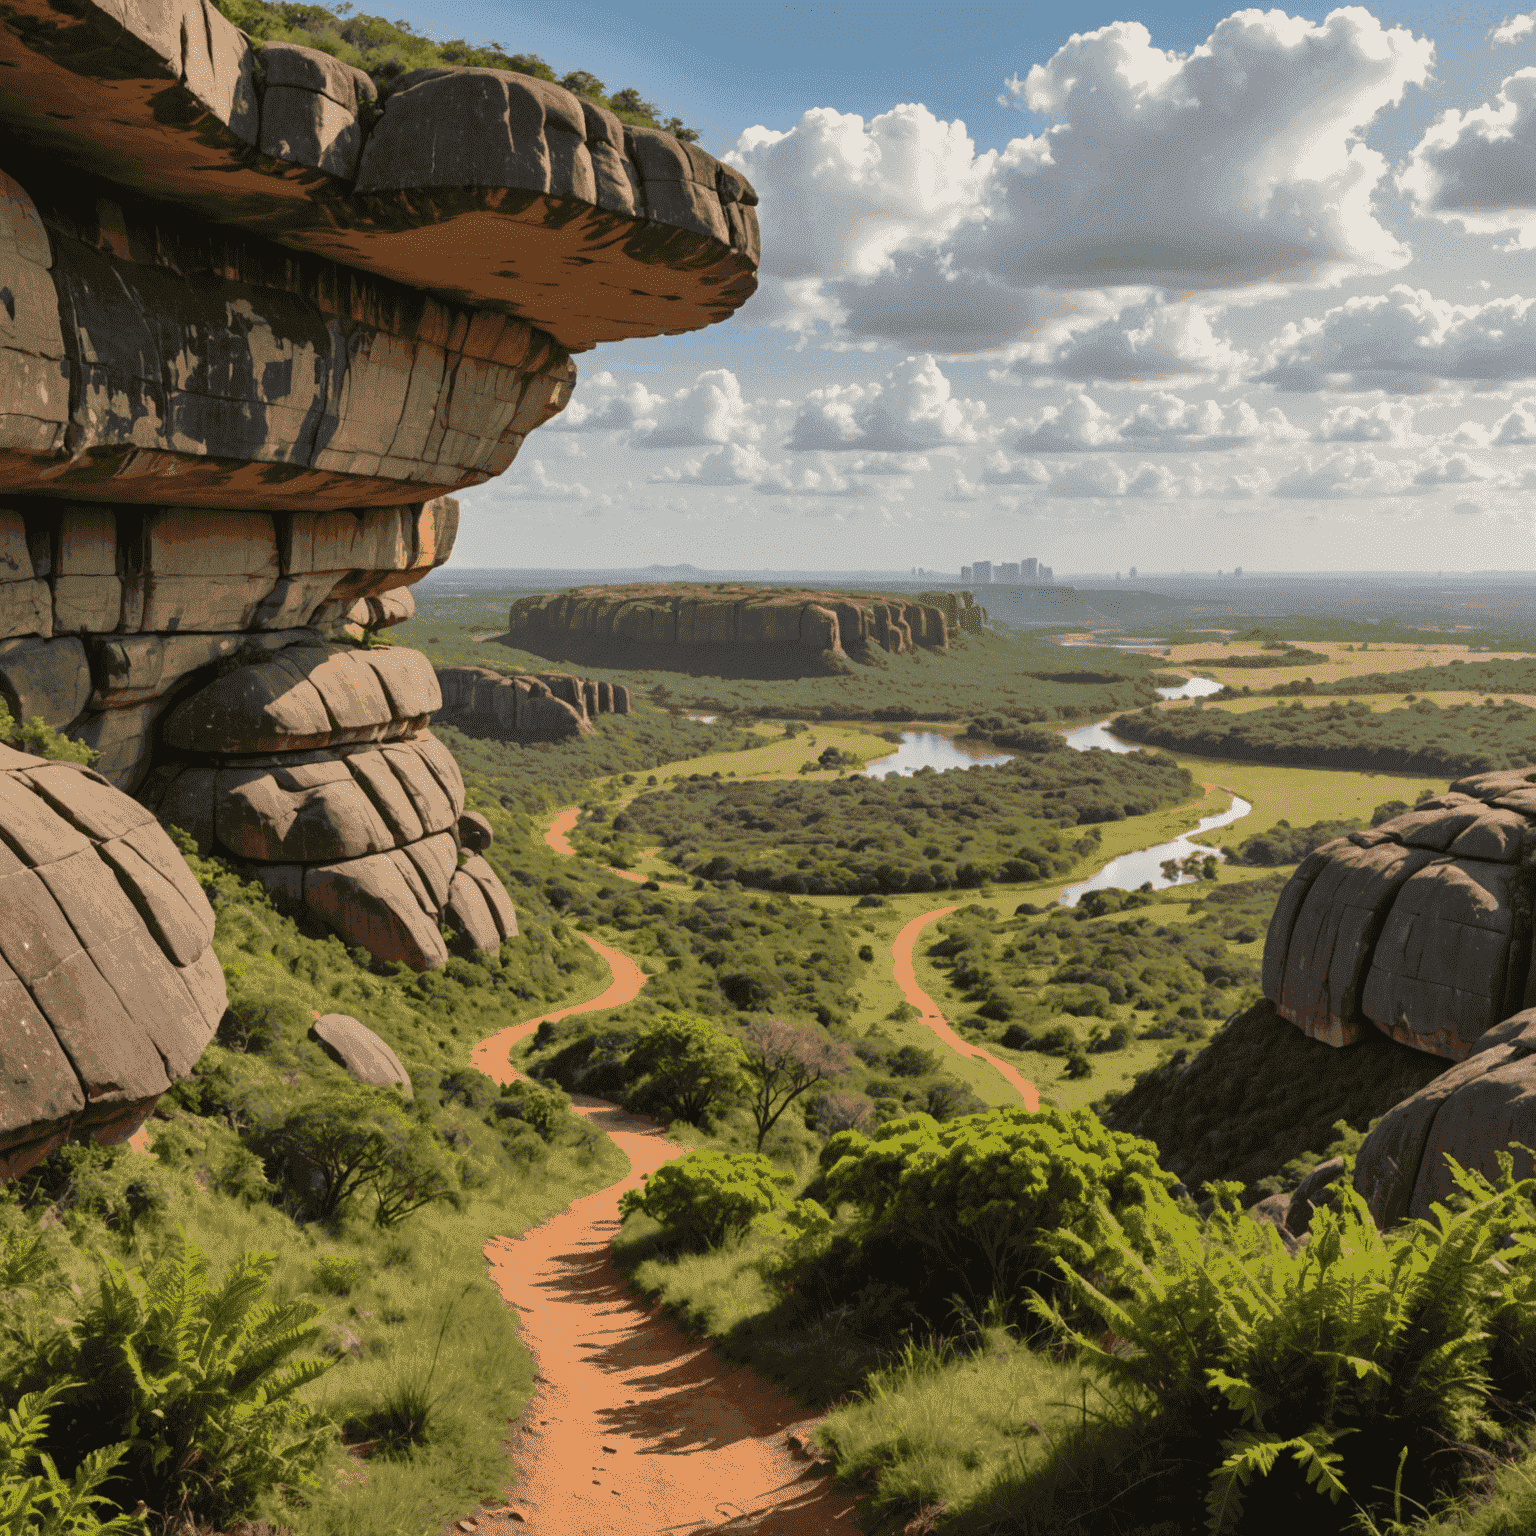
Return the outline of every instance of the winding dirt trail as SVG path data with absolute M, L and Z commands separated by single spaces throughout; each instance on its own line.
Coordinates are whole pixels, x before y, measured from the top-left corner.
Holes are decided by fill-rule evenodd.
M 983 1049 L 961 1038 L 948 1023 L 932 999 L 917 983 L 913 959 L 917 938 L 924 928 L 957 909 L 957 905 L 949 905 L 919 915 L 904 926 L 892 944 L 894 976 L 907 1002 L 919 1011 L 926 1026 L 940 1039 L 958 1053 L 989 1062 L 1020 1095 L 1026 1109 L 1034 1113 L 1040 1108 L 1037 1088 L 1012 1066 Z
M 556 853 L 566 857 L 575 857 L 575 851 L 569 840 L 568 834 L 574 829 L 579 818 L 580 810 L 579 805 L 571 805 L 563 808 L 556 814 L 550 825 L 543 834 L 546 844 Z
M 476 1536 L 506 1536 L 525 1529 L 598 1536 L 683 1536 L 704 1530 L 754 1536 L 853 1536 L 855 1500 L 837 1491 L 815 1463 L 787 1442 L 806 1440 L 819 1419 L 747 1370 L 730 1367 L 634 1297 L 610 1256 L 619 1196 L 686 1148 L 665 1140 L 661 1127 L 599 1099 L 576 1095 L 572 1106 L 593 1128 L 608 1135 L 630 1161 L 624 1179 L 578 1201 L 518 1238 L 495 1238 L 484 1250 L 498 1289 L 520 1316 L 523 1341 L 535 1360 L 540 1387 L 513 1431 L 514 1492 L 511 1507 L 478 1515 Z M 612 985 L 596 998 L 512 1026 L 480 1041 L 471 1051 L 471 1063 L 499 1084 L 515 1079 L 508 1052 L 545 1021 L 619 1006 L 635 998 L 649 977 L 627 955 L 583 934 L 612 972 Z

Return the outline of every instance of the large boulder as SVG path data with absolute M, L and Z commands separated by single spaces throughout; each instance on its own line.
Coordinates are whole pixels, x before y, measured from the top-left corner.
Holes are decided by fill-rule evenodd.
M 1350 1044 L 1370 1025 L 1416 1049 L 1460 1061 L 1489 1029 L 1536 998 L 1531 951 L 1532 907 L 1522 855 L 1536 833 L 1536 768 L 1469 776 L 1406 814 L 1327 844 L 1303 860 L 1281 894 L 1266 937 L 1263 988 L 1282 1016 L 1312 1037 L 1338 1047 Z
M 409 1098 L 412 1091 L 411 1079 L 393 1049 L 381 1037 L 351 1016 L 332 1013 L 321 1016 L 310 1029 L 309 1035 L 334 1060 L 360 1081 L 373 1086 L 402 1087 Z
M 1444 1199 L 1454 1188 L 1447 1158 L 1497 1179 L 1499 1154 L 1512 1150 L 1514 1175 L 1526 1178 L 1534 1169 L 1529 1147 L 1536 1146 L 1536 1009 L 1526 1009 L 1484 1032 L 1462 1060 L 1381 1117 L 1356 1156 L 1354 1182 L 1379 1226 L 1386 1227 L 1404 1219 L 1428 1217 L 1433 1203 Z
M 0 1178 L 15 1177 L 73 1133 L 87 1131 L 103 1142 L 123 1140 L 139 1127 L 170 1082 L 191 1072 L 227 1006 L 223 974 L 211 948 L 214 914 L 179 852 L 149 812 L 91 771 L 0 748 L 0 1136 Z

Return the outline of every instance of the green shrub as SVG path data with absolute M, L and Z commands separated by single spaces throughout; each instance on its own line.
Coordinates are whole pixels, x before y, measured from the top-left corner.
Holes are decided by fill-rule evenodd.
M 645 1110 L 654 1106 L 665 1118 L 704 1126 L 711 1106 L 737 1095 L 742 1083 L 742 1055 L 739 1045 L 713 1022 L 693 1014 L 670 1013 L 661 1015 L 636 1041 L 628 1063 L 631 1074 L 645 1074 L 645 1079 L 627 1101 L 631 1108 Z
M 786 1204 L 771 1161 L 758 1153 L 691 1152 L 648 1175 L 642 1189 L 627 1191 L 620 1201 L 620 1215 L 627 1216 L 637 1208 L 665 1226 L 687 1246 L 700 1247 L 721 1243 L 730 1231 L 747 1227 L 754 1219 L 780 1210 Z
M 1106 1129 L 1092 1112 L 1007 1108 L 939 1122 L 927 1114 L 911 1114 L 885 1124 L 871 1137 L 843 1130 L 828 1141 L 820 1156 L 828 1206 L 851 1200 L 861 1208 L 860 1242 L 882 1242 L 922 1263 L 933 1283 L 962 1287 L 975 1304 L 995 1296 L 1004 1304 L 1017 1298 L 1027 1276 L 1041 1277 L 1056 1255 L 1091 1268 L 1112 1228 L 1104 1227 L 1101 1212 L 1172 1208 L 1174 1177 L 1159 1168 L 1152 1144 Z
M 1204 1474 L 1208 1530 L 1333 1529 L 1357 1507 L 1389 1507 L 1395 1491 L 1421 1503 L 1465 1466 L 1460 1452 L 1499 1437 L 1490 1370 L 1492 1343 L 1500 1335 L 1529 1359 L 1531 1299 L 1536 1293 L 1536 1180 L 1495 1189 L 1485 1178 L 1455 1169 L 1460 1194 L 1428 1219 L 1378 1233 L 1360 1196 L 1341 1185 L 1337 1208 L 1314 1210 L 1309 1244 L 1288 1255 L 1275 1232 L 1242 1214 L 1235 1184 L 1212 1186 L 1219 1202 L 1208 1224 L 1172 1206 L 1114 1214 L 1098 1201 L 1098 1276 L 1090 1281 L 1081 1265 L 1058 1261 L 1065 1293 L 1110 1332 L 1102 1338 L 1072 1327 L 1047 1302 L 1036 1305 L 1098 1370 L 1116 1407 L 1136 1421 L 1169 1464 L 1192 1464 Z M 1264 1511 L 1245 1511 L 1245 1498 L 1262 1483 Z
M 376 1222 L 390 1226 L 431 1201 L 458 1199 L 456 1172 L 445 1149 L 429 1127 L 408 1117 L 391 1091 L 357 1087 L 313 1094 L 293 1107 L 263 1140 L 283 1158 L 295 1209 L 320 1221 L 334 1221 L 348 1201 L 366 1189 L 374 1195 Z
M 47 1426 L 36 1443 L 69 1476 L 100 1465 L 100 1452 L 122 1449 L 113 1478 L 113 1498 L 126 1509 L 140 1501 L 162 1518 L 190 1514 L 213 1526 L 243 1515 L 270 1489 L 307 1487 L 329 1435 L 325 1423 L 295 1401 L 294 1393 L 329 1369 L 327 1361 L 292 1358 L 313 1340 L 318 1307 L 306 1302 L 277 1303 L 266 1299 L 277 1255 L 248 1253 L 236 1262 L 221 1285 L 210 1286 L 206 1257 L 183 1233 L 145 1274 L 103 1255 L 93 1298 L 80 1304 L 74 1317 L 39 1339 L 13 1340 L 6 1378 L 0 1382 L 0 1403 L 19 1412 L 27 1395 L 51 1384 L 66 1383 L 50 1399 Z
M 83 743 L 72 740 L 48 725 L 41 716 L 32 717 L 20 724 L 0 704 L 0 742 L 8 743 L 25 752 L 50 759 L 71 762 L 89 766 L 97 761 L 100 754 Z
M 334 1255 L 325 1255 L 316 1261 L 313 1272 L 313 1282 L 315 1289 L 327 1294 L 344 1297 L 350 1294 L 365 1276 L 366 1267 L 361 1259 Z

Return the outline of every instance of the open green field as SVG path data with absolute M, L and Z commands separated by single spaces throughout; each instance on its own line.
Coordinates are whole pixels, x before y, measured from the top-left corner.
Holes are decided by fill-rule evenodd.
M 876 729 L 821 722 L 791 738 L 785 735 L 783 722 L 765 721 L 746 727 L 765 737 L 763 746 L 748 750 L 708 754 L 655 769 L 658 785 L 697 774 L 747 779 L 800 778 L 800 767 L 830 747 L 856 756 L 865 763 L 894 752 L 897 745 L 876 734 Z M 618 775 L 593 781 L 593 790 L 600 793 L 619 786 Z M 831 769 L 804 774 L 807 779 L 834 779 L 847 770 Z
M 1442 709 L 1455 705 L 1480 703 L 1489 696 L 1486 692 L 1470 690 L 1438 691 L 1421 694 L 1309 694 L 1283 701 L 1290 703 L 1302 703 L 1306 708 L 1321 707 L 1331 703 L 1362 704 L 1373 712 L 1382 712 L 1400 707 L 1411 698 L 1426 698 Z M 1255 693 L 1252 697 L 1208 701 L 1208 707 L 1241 713 L 1274 706 L 1278 700 Z M 1511 694 L 1497 693 L 1500 702 L 1507 698 L 1530 707 L 1536 707 L 1536 694 L 1522 693 Z M 1192 708 L 1197 701 L 1183 699 L 1166 701 L 1160 707 L 1167 710 Z
M 1374 643 L 1367 649 L 1347 642 L 1298 639 L 1291 642 L 1300 648 L 1325 653 L 1329 658 L 1328 662 L 1262 669 L 1209 665 L 1193 666 L 1194 661 L 1206 662 L 1226 649 L 1234 656 L 1259 654 L 1259 642 L 1237 640 L 1226 646 L 1205 641 L 1168 647 L 1165 658 L 1170 667 L 1186 672 L 1197 672 L 1233 687 L 1269 688 L 1310 677 L 1319 686 L 1364 674 L 1446 665 L 1455 660 L 1527 659 L 1522 653 L 1474 651 L 1466 644 Z

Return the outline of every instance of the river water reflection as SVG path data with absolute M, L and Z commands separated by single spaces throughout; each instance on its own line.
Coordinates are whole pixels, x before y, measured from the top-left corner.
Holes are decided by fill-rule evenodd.
M 951 738 L 941 733 L 921 731 L 903 731 L 901 744 L 895 752 L 871 761 L 862 771 L 864 776 L 883 777 L 893 773 L 909 775 L 924 767 L 944 770 L 999 763 L 1009 760 L 1013 754 L 1000 751 L 986 744 Z
M 1167 859 L 1181 861 L 1192 855 L 1224 857 L 1222 850 L 1194 843 L 1193 839 L 1205 832 L 1234 823 L 1251 812 L 1252 804 L 1234 795 L 1230 809 L 1201 819 L 1194 828 L 1167 842 L 1113 858 L 1091 878 L 1063 888 L 1060 899 L 1064 905 L 1074 906 L 1087 891 L 1106 888 L 1135 889 L 1149 882 L 1154 890 L 1192 881 L 1196 876 L 1181 874 L 1171 881 L 1160 867 Z M 1079 751 L 1099 748 L 1119 754 L 1137 751 L 1140 745 L 1112 736 L 1106 720 L 1064 734 L 1069 746 Z M 1221 685 L 1209 679 L 1191 678 L 1178 688 L 1158 688 L 1163 698 L 1204 697 L 1219 691 Z

